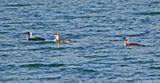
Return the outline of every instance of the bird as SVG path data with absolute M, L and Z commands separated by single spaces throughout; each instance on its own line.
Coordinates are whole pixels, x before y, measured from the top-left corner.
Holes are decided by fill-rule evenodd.
M 60 34 L 56 33 L 54 35 L 53 33 L 54 39 L 55 37 L 54 42 L 59 43 L 66 43 L 75 42 L 75 40 L 68 38 L 61 38 Z
M 123 40 L 124 40 L 124 45 L 127 46 L 144 46 L 144 44 L 134 43 L 129 43 L 128 37 L 126 35 Z
M 41 37 L 32 37 L 32 32 L 26 32 L 28 35 L 28 40 L 33 41 L 45 41 L 45 39 Z

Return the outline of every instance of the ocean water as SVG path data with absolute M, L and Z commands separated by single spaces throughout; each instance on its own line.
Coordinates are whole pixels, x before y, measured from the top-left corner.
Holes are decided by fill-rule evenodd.
M 1 0 L 0 3 L 0 83 L 160 83 L 160 9 L 160 0 Z M 54 37 L 52 35 L 55 33 L 60 33 L 63 37 L 72 38 L 78 42 L 74 42 L 66 44 L 60 44 L 58 45 L 53 42 Z M 123 41 L 123 36 L 128 35 L 130 42 L 136 42 L 145 44 L 145 46 L 134 46 L 128 47 L 124 46 Z M 28 41 L 26 31 L 32 31 L 34 36 L 39 36 L 44 37 L 47 41 Z

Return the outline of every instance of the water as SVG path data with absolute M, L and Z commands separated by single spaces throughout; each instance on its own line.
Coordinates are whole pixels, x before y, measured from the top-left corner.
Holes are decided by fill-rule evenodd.
M 158 0 L 1 0 L 0 3 L 0 83 L 160 83 L 160 18 L 160 1 Z M 66 44 L 62 44 L 58 45 L 52 42 L 53 40 L 52 34 L 59 33 L 64 37 L 72 38 L 77 40 L 77 42 Z M 147 46 L 141 47 L 125 47 L 122 40 L 125 35 L 128 35 L 131 42 L 137 42 L 145 44 Z M 26 32 L 28 31 L 33 32 L 33 35 L 38 35 L 43 37 L 47 39 L 46 41 L 41 41 L 35 42 L 31 41 L 27 41 L 26 36 L 27 38 Z

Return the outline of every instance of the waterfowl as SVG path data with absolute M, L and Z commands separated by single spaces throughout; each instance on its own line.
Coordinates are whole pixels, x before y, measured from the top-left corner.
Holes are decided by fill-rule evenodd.
M 124 38 L 124 45 L 127 46 L 144 46 L 144 44 L 134 43 L 129 43 L 128 37 L 126 35 Z
M 54 39 L 55 37 L 54 42 L 60 43 L 64 43 L 75 42 L 75 40 L 68 38 L 61 38 L 60 34 L 56 33 L 54 35 L 53 33 Z
M 27 32 L 28 36 L 28 40 L 35 41 L 44 41 L 46 39 L 39 37 L 32 37 L 32 32 Z

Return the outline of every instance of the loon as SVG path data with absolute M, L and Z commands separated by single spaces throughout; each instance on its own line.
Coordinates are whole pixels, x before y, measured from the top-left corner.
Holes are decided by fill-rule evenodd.
M 127 46 L 144 46 L 144 44 L 135 43 L 131 43 L 127 42 L 129 41 L 127 36 L 125 36 L 124 39 L 124 45 Z
M 44 41 L 46 39 L 39 37 L 32 37 L 32 32 L 27 32 L 28 36 L 28 40 L 35 41 Z
M 54 35 L 53 33 L 54 39 L 55 37 L 54 42 L 61 43 L 66 43 L 75 42 L 75 40 L 68 38 L 61 38 L 60 34 L 56 33 Z

